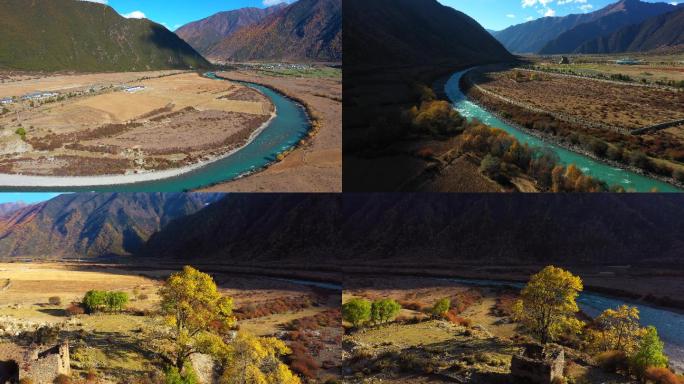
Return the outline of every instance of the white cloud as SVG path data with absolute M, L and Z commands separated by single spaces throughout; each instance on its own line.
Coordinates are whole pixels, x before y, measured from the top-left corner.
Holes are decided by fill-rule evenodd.
M 524 20 L 529 21 L 531 21 L 535 19 L 533 18 L 535 17 L 529 16 Z
M 678 4 L 678 2 L 674 1 L 672 2 L 671 2 L 668 4 L 675 6 L 679 5 Z
M 509 18 L 514 18 L 516 17 L 515 14 L 507 14 L 506 17 Z
M 146 18 L 145 14 L 142 12 L 138 10 L 128 13 L 124 14 L 122 14 L 123 17 L 128 18 L 139 19 Z
M 552 17 L 556 15 L 556 13 L 553 9 L 549 8 L 547 8 L 544 14 L 545 17 Z
M 263 5 L 268 6 L 273 6 L 282 3 L 286 2 L 286 0 L 263 0 Z
M 593 9 L 593 5 L 589 4 L 586 4 L 579 7 L 582 11 L 586 11 L 585 12 L 590 10 Z

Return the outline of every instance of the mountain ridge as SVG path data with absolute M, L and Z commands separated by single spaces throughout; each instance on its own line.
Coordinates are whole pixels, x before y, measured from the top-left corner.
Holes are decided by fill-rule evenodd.
M 227 61 L 277 60 L 282 61 L 325 61 L 336 62 L 342 60 L 342 0 L 300 0 L 268 16 L 256 23 L 242 28 L 213 46 L 207 52 L 207 57 L 214 60 Z
M 110 256 L 127 256 L 132 254 L 142 246 L 153 233 L 161 229 L 175 218 L 193 213 L 201 209 L 218 198 L 216 194 L 150 193 L 78 193 L 76 194 L 63 194 L 47 201 L 27 206 L 0 218 L 0 254 L 7 259 L 26 257 L 37 259 L 57 259 L 74 257 L 88 259 L 94 259 Z
M 0 4 L 0 47 L 0 68 L 54 71 L 67 70 L 91 72 L 104 71 L 133 71 L 163 69 L 185 69 L 211 66 L 208 62 L 188 44 L 161 25 L 145 19 L 126 19 L 109 6 L 92 2 L 73 0 L 3 0 Z
M 620 0 L 596 11 L 584 14 L 573 14 L 555 17 L 545 17 L 524 23 L 518 24 L 497 32 L 493 35 L 510 51 L 517 53 L 557 53 L 564 50 L 571 52 L 587 39 L 600 36 L 590 34 L 606 34 L 629 24 L 641 22 L 649 17 L 664 13 L 675 7 L 666 3 L 649 3 L 638 0 Z
M 667 47 L 672 47 L 684 44 L 684 4 L 681 4 L 678 10 L 650 18 L 641 23 L 628 26 L 606 35 L 585 42 L 574 52 L 578 53 L 594 54 L 605 53 L 638 52 L 655 50 Z
M 223 39 L 231 35 L 240 29 L 257 23 L 266 17 L 283 9 L 287 6 L 284 2 L 270 7 L 264 8 L 249 7 L 228 11 L 219 12 L 203 19 L 188 23 L 177 29 L 175 33 L 199 52 L 204 55 L 208 52 L 208 50 Z

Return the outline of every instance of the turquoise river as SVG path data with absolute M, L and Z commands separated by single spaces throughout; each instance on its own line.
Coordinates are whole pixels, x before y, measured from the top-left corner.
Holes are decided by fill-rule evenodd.
M 609 185 L 622 185 L 627 191 L 650 192 L 655 188 L 660 192 L 683 192 L 671 184 L 606 164 L 583 155 L 544 141 L 521 130 L 503 121 L 488 111 L 469 100 L 461 90 L 459 85 L 461 78 L 466 71 L 453 74 L 445 86 L 445 92 L 456 109 L 465 117 L 469 119 L 478 119 L 487 125 L 502 129 L 520 141 L 534 147 L 545 147 L 554 151 L 559 157 L 561 162 L 566 165 L 574 164 L 585 173 L 605 182 Z

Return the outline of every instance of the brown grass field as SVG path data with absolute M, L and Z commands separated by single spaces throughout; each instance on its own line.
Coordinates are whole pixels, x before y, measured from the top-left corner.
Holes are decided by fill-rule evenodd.
M 476 81 L 485 89 L 510 99 L 522 102 L 547 111 L 575 116 L 591 121 L 629 129 L 634 129 L 675 120 L 684 119 L 684 92 L 677 92 L 661 89 L 614 84 L 587 79 L 570 78 L 552 74 L 539 73 L 536 77 L 525 71 L 510 70 L 512 71 L 486 73 Z M 522 75 L 518 80 L 517 74 Z
M 167 71 L 162 72 L 119 74 L 59 75 L 16 81 L 3 85 L 0 97 L 11 96 L 19 97 L 30 92 L 41 91 L 56 92 L 60 95 L 41 101 L 24 101 L 19 99 L 0 115 L 0 170 L 5 173 L 64 176 L 85 176 L 107 174 L 120 174 L 185 166 L 216 157 L 245 144 L 251 133 L 267 121 L 273 112 L 273 106 L 264 95 L 245 86 L 230 82 L 211 80 L 193 72 L 180 73 Z M 122 86 L 141 86 L 145 88 L 130 93 L 121 89 Z M 18 134 L 20 128 L 25 132 L 25 138 Z
M 115 266 L 49 263 L 0 263 L 0 318 L 3 325 L 0 331 L 1 340 L 20 330 L 30 330 L 47 323 L 61 327 L 60 336 L 70 340 L 74 376 L 84 375 L 87 369 L 74 355 L 86 354 L 95 361 L 95 367 L 101 379 L 98 383 L 130 383 L 133 378 L 145 376 L 160 369 L 159 362 L 146 346 L 146 335 L 159 326 L 161 320 L 157 314 L 159 299 L 157 292 L 163 281 L 174 269 L 149 270 Z M 330 376 L 335 376 L 339 367 L 341 328 L 339 322 L 339 293 L 257 276 L 253 277 L 233 274 L 212 273 L 222 294 L 232 297 L 240 329 L 262 336 L 274 336 L 285 340 L 294 351 L 286 360 L 296 372 L 308 374 L 314 382 L 322 382 Z M 125 312 L 67 316 L 65 309 L 72 302 L 79 302 L 85 293 L 91 289 L 122 291 L 129 293 L 131 300 Z M 61 305 L 50 305 L 47 300 L 53 296 L 60 297 Z

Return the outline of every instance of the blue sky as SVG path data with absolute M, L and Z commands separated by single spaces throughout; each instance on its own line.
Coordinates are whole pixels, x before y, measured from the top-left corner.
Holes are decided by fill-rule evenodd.
M 127 17 L 134 17 L 139 18 L 144 17 L 161 24 L 165 25 L 168 29 L 173 30 L 189 22 L 198 20 L 206 17 L 218 12 L 248 7 L 258 7 L 263 8 L 267 6 L 277 4 L 285 0 L 196 0 L 192 1 L 186 0 L 84 0 L 100 3 L 105 3 L 112 7 L 121 14 Z
M 0 204 L 11 202 L 18 202 L 22 201 L 26 203 L 34 203 L 43 201 L 48 200 L 60 194 L 58 193 L 39 193 L 0 193 Z
M 442 4 L 447 5 L 467 14 L 475 19 L 486 28 L 496 30 L 501 30 L 511 25 L 518 24 L 545 16 L 562 16 L 570 14 L 590 12 L 604 7 L 619 0 L 439 0 Z M 659 2 L 680 3 L 684 0 L 641 0 L 649 2 Z

